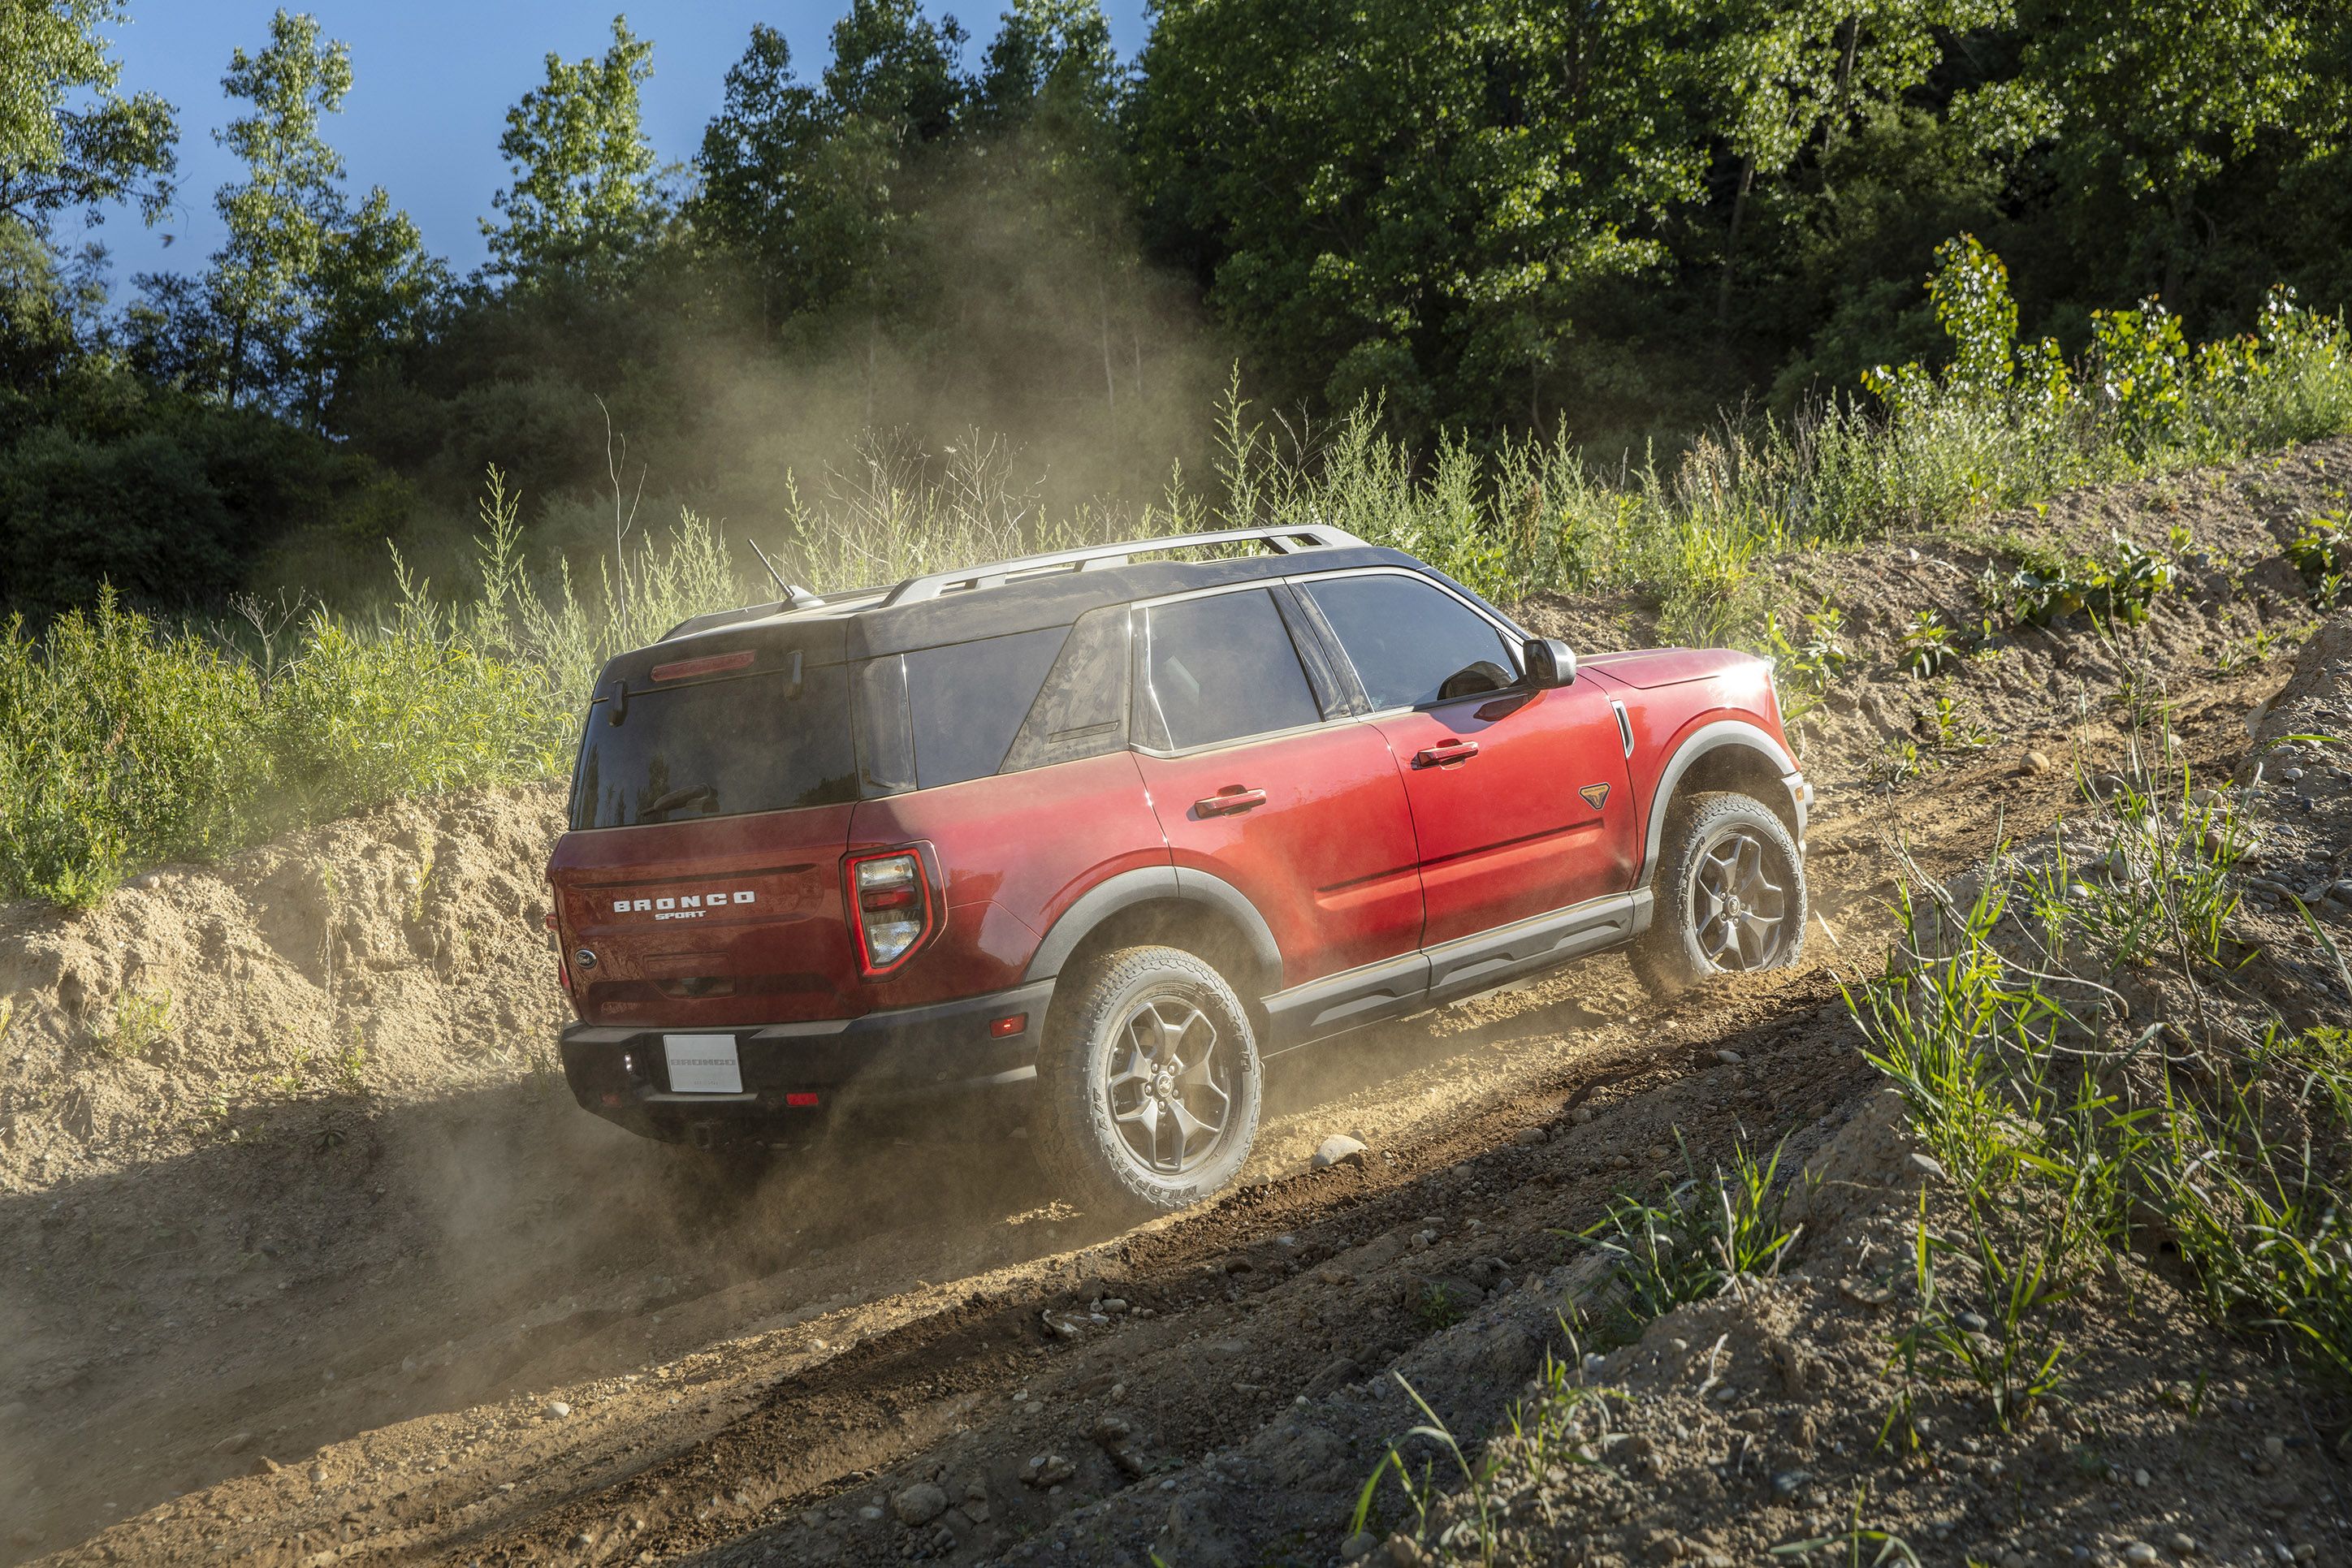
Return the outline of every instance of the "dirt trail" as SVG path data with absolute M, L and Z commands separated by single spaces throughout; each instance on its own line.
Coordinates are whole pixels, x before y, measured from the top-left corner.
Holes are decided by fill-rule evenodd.
M 1669 1128 L 1718 1155 L 1739 1132 L 1808 1153 L 1864 1082 L 1832 974 L 1876 965 L 1900 837 L 1931 874 L 1948 874 L 2081 807 L 2078 778 L 2123 765 L 2125 698 L 2164 681 L 2187 758 L 2218 779 L 2246 749 L 2245 718 L 2285 674 L 2253 640 L 2308 622 L 2276 542 L 2352 454 L 2340 443 L 2271 466 L 2082 500 L 2031 525 L 2093 542 L 2113 525 L 2158 538 L 2189 509 L 2204 562 L 2137 633 L 2117 642 L 2063 623 L 1922 685 L 1899 674 L 1898 622 L 1969 568 L 1906 542 L 1780 569 L 1844 587 L 1855 662 L 1807 730 L 1807 768 L 1823 794 L 1810 859 L 1831 941 L 1814 941 L 1809 967 L 1656 1010 L 1612 957 L 1528 988 L 1276 1061 L 1262 1145 L 1243 1190 L 1212 1207 L 1116 1237 L 1052 1202 L 1003 1134 L 1002 1107 L 841 1141 L 744 1190 L 576 1112 L 557 1079 L 528 1069 L 529 1032 L 551 998 L 527 884 L 499 882 L 550 825 L 544 797 L 336 825 L 344 835 L 213 879 L 257 909 L 291 864 L 375 865 L 367 918 L 343 917 L 344 953 L 377 955 L 364 988 L 319 984 L 309 1019 L 411 1043 L 362 1060 L 358 1082 L 253 1089 L 207 1132 L 181 1125 L 200 1078 L 242 1085 L 320 1043 L 316 1021 L 242 1077 L 181 1044 L 124 1063 L 89 1048 L 134 975 L 86 961 L 81 1007 L 68 1008 L 71 965 L 30 966 L 25 952 L 119 952 L 136 922 L 114 908 L 78 924 L 12 914 L 0 977 L 20 998 L 0 1124 L 0 1250 L 13 1284 L 0 1302 L 0 1507 L 15 1557 L 88 1541 L 69 1559 L 659 1561 L 744 1542 L 744 1561 L 999 1556 L 1081 1504 L 1247 1442 L 1302 1395 L 1355 1383 L 1523 1275 L 1544 1281 L 1612 1187 L 1678 1160 Z M 235 940 L 235 899 L 220 894 L 215 919 L 230 933 L 168 961 L 184 996 L 226 974 L 215 1018 L 273 961 Z M 435 827 L 431 863 L 516 907 L 469 924 L 462 893 L 407 885 L 420 821 Z M 475 1007 L 515 1054 L 454 1081 L 431 1042 L 470 1027 Z M 171 1128 L 135 1139 L 68 1103 L 107 1108 L 135 1093 L 172 1102 Z M 1307 1155 L 1334 1130 L 1371 1145 L 1363 1164 L 1307 1172 Z M 1603 622 L 1639 642 L 1638 609 L 1559 605 L 1536 616 Z M 1939 692 L 1996 738 L 1920 728 Z M 1332 1450 L 1307 1468 L 1360 1479 L 1375 1456 Z M 1093 1425 L 1114 1389 L 1126 1436 Z M 1476 1424 L 1475 1368 L 1453 1419 Z M 1202 1522 L 1190 1555 L 1217 1558 Z

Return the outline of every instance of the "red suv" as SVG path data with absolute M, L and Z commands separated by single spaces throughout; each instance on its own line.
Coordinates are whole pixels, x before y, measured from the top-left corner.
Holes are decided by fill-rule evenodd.
M 1796 960 L 1808 915 L 1801 849 L 1809 790 L 1789 752 L 1768 663 L 1736 652 L 1671 649 L 1577 658 L 1420 561 L 1328 528 L 1235 530 L 1061 552 L 820 599 L 790 588 L 785 601 L 697 618 L 605 668 L 586 719 L 565 833 L 549 867 L 564 983 L 581 1020 L 561 1034 L 567 1077 L 583 1106 L 644 1134 L 705 1145 L 778 1142 L 844 1102 L 997 1090 L 1066 1197 L 1096 1208 L 1172 1209 L 1216 1191 L 1240 1170 L 1256 1132 L 1263 1059 L 1312 1040 L 1488 990 L 1598 949 L 1623 945 L 1656 988 Z

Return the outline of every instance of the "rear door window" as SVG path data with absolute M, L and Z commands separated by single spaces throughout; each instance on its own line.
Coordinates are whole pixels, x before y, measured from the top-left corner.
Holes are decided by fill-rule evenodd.
M 1358 673 L 1373 710 L 1421 706 L 1508 687 L 1518 680 L 1516 663 L 1507 644 L 1492 624 L 1464 603 L 1428 582 L 1392 572 L 1316 580 L 1299 586 L 1314 600 Z
M 1069 632 L 1065 626 L 922 650 L 905 655 L 906 683 L 918 786 L 929 789 L 998 773 Z
M 1178 751 L 1319 723 L 1321 714 L 1283 619 L 1268 591 L 1255 588 L 1154 606 L 1149 612 L 1147 702 L 1161 733 L 1154 738 Z
M 805 668 L 797 678 L 782 670 L 629 692 L 619 724 L 609 722 L 615 706 L 609 696 L 591 705 L 572 802 L 575 829 L 634 826 L 838 803 L 856 799 L 857 788 L 845 670 L 840 664 Z

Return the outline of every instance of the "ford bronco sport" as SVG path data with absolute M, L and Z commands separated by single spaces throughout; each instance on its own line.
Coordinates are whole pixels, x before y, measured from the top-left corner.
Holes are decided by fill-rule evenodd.
M 1655 989 L 1796 961 L 1808 918 L 1801 847 L 1810 792 L 1789 752 L 1768 663 L 1736 652 L 1671 649 L 1576 658 L 1420 561 L 1328 528 L 1229 530 L 1049 554 L 821 598 L 788 586 L 784 601 L 698 617 L 604 668 L 586 717 L 565 832 L 549 867 L 562 977 L 579 1019 L 560 1038 L 568 1081 L 582 1105 L 642 1134 L 703 1145 L 781 1142 L 845 1102 L 995 1092 L 1066 1197 L 1101 1210 L 1172 1209 L 1215 1192 L 1240 1171 L 1257 1129 L 1263 1059 L 1310 1041 L 1482 992 L 1616 945 Z

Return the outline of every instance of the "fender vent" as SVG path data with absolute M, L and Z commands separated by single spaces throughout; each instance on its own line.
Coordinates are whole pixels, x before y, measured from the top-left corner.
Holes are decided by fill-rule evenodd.
M 1621 700 L 1611 698 L 1611 705 L 1620 735 L 1623 756 L 1629 759 L 1633 750 L 1634 742 L 1626 708 Z

